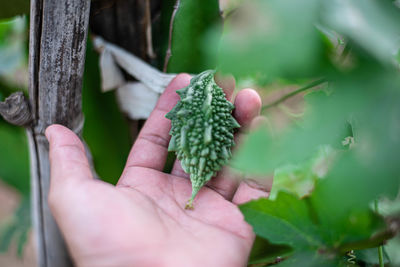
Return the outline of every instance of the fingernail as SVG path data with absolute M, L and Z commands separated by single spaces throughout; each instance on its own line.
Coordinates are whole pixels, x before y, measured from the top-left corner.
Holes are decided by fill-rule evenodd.
M 49 126 L 48 126 L 45 131 L 45 135 L 48 141 L 49 143 L 51 139 L 51 134 L 49 128 L 51 127 Z
M 267 118 L 262 116 L 258 116 L 254 118 L 251 123 L 249 128 L 252 130 L 254 130 L 262 126 L 268 126 L 269 124 L 269 122 Z
M 244 182 L 250 187 L 254 189 L 266 192 L 270 192 L 270 191 L 272 184 L 272 179 L 264 179 L 263 183 L 260 182 L 262 181 L 258 181 L 253 179 L 245 179 Z
M 214 77 L 214 79 L 217 85 L 223 89 L 228 91 L 230 92 L 234 90 L 235 88 L 235 79 L 233 75 L 229 74 L 222 74 L 221 72 L 217 72 Z

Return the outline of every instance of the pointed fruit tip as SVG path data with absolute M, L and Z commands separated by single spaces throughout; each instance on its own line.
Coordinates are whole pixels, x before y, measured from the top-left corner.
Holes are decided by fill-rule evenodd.
M 192 198 L 188 200 L 185 206 L 185 209 L 192 210 L 194 209 L 193 200 Z

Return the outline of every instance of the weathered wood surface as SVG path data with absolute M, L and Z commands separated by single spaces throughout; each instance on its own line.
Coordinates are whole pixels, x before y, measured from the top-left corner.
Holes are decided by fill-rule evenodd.
M 156 56 L 151 51 L 156 49 L 152 37 L 156 31 L 158 35 L 160 20 L 161 4 L 161 0 L 97 0 L 92 2 L 90 18 L 90 29 L 94 34 L 102 36 L 105 40 L 121 47 L 148 62 Z
M 20 126 L 27 126 L 31 123 L 32 119 L 29 104 L 26 99 L 22 92 L 16 92 L 7 97 L 4 102 L 0 102 L 0 115 L 2 115 L 5 120 L 12 124 Z
M 29 62 L 29 73 L 30 77 L 29 84 L 30 105 L 33 119 L 32 127 L 28 130 L 31 158 L 32 207 L 33 221 L 37 244 L 39 266 L 50 267 L 55 266 L 59 267 L 72 266 L 65 244 L 49 209 L 47 201 L 50 179 L 48 152 L 48 143 L 44 135 L 45 129 L 50 125 L 56 123 L 65 125 L 80 135 L 82 130 L 83 122 L 83 117 L 81 109 L 81 94 L 90 6 L 90 0 L 31 0 L 31 8 Z

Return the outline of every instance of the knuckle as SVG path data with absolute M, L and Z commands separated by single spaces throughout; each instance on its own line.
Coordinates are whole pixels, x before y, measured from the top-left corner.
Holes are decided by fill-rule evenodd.
M 169 140 L 161 135 L 157 133 L 145 133 L 140 136 L 139 135 L 139 139 L 152 143 L 158 146 L 165 147 L 167 147 L 169 142 Z

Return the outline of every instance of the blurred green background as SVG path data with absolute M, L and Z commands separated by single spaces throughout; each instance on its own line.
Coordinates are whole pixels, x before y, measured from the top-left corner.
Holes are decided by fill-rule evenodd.
M 251 86 L 259 90 L 265 105 L 262 114 L 268 122 L 250 133 L 235 154 L 231 164 L 233 168 L 250 177 L 274 177 L 270 198 L 251 202 L 240 207 L 246 219 L 253 227 L 258 236 L 250 260 L 251 264 L 289 266 L 345 266 L 349 265 L 372 266 L 385 262 L 389 266 L 400 266 L 400 239 L 398 235 L 400 218 L 399 190 L 400 178 L 400 18 L 399 1 L 378 0 L 314 0 L 194 1 L 182 0 L 171 22 L 171 15 L 175 1 L 164 1 L 162 6 L 158 62 L 163 63 L 166 49 L 170 47 L 172 55 L 167 64 L 157 64 L 161 70 L 165 65 L 167 71 L 196 73 L 209 68 L 216 68 L 221 72 L 234 74 L 239 88 Z M 114 92 L 101 93 L 97 54 L 89 41 L 87 51 L 83 90 L 83 110 L 85 117 L 83 136 L 92 152 L 97 173 L 107 182 L 115 183 L 120 175 L 131 144 L 127 121 L 119 110 Z M 22 197 L 19 206 L 12 218 L 0 224 L 0 251 L 6 251 L 12 242 L 16 242 L 21 254 L 29 227 L 29 154 L 24 130 L 10 125 L 0 119 L 0 178 L 6 184 L 16 189 Z M 14 15 L 27 13 L 27 0 L 10 3 L 0 14 L 0 101 L 16 90 L 27 90 L 28 17 Z M 275 104 L 268 105 L 292 93 L 293 97 Z M 382 258 L 379 263 L 378 247 L 384 243 Z M 221 18 L 220 7 L 224 10 Z

